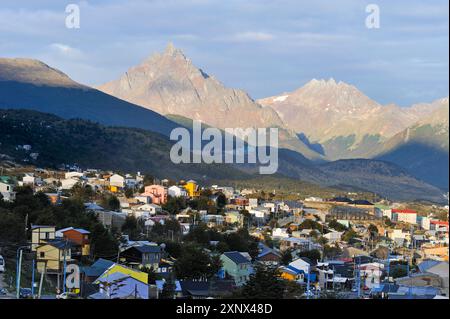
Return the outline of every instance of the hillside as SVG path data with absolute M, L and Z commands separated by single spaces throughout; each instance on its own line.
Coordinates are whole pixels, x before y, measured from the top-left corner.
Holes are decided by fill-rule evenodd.
M 415 124 L 396 135 L 387 141 L 379 148 L 374 150 L 377 158 L 395 163 L 403 167 L 419 178 L 444 190 L 448 191 L 449 187 L 449 110 L 448 99 L 441 99 L 441 106 L 428 116 L 423 118 Z
M 152 111 L 121 100 L 96 90 L 75 82 L 62 72 L 54 69 L 39 61 L 28 59 L 10 59 L 0 58 L 0 109 L 29 109 L 54 114 L 66 119 L 79 118 L 98 122 L 102 124 L 129 127 L 134 127 L 148 130 L 166 135 L 177 125 L 164 117 Z

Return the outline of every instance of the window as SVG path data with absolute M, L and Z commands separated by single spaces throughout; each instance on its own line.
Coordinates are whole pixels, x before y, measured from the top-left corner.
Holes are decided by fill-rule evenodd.
M 45 258 L 45 252 L 40 252 L 40 258 Z

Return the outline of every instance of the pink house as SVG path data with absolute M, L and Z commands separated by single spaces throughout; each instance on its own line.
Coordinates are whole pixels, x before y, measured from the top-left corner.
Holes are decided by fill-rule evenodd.
M 145 192 L 140 195 L 143 196 L 147 196 L 151 197 L 152 201 L 153 204 L 162 205 L 160 204 L 165 204 L 167 201 L 167 196 L 168 192 L 166 187 L 159 185 L 151 185 L 145 187 Z

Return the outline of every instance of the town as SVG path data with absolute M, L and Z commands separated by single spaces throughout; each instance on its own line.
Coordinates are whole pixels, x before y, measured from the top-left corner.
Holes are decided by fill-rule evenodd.
M 274 192 L 268 193 L 258 189 L 202 184 L 190 179 L 177 181 L 157 178 L 149 174 L 82 169 L 74 165 L 53 169 L 11 165 L 2 167 L 0 182 L 0 298 L 69 299 L 204 299 L 209 298 L 276 299 L 448 299 L 448 213 L 449 207 L 423 203 L 398 203 L 383 199 L 362 198 L 356 193 L 342 191 L 331 198 L 315 196 L 285 199 Z

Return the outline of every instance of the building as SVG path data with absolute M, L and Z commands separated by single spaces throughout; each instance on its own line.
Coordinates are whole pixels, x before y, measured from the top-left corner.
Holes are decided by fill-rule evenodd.
M 113 174 L 109 179 L 109 184 L 111 188 L 111 190 L 118 188 L 120 189 L 125 187 L 125 178 L 122 176 L 118 174 Z
M 163 257 L 163 250 L 161 246 L 155 245 L 141 245 L 139 246 L 133 246 L 128 248 L 120 253 L 120 260 L 123 261 L 132 268 L 140 268 L 144 267 L 151 268 L 155 271 L 158 271 L 160 262 Z
M 36 225 L 32 225 L 31 228 L 32 233 L 31 236 L 31 251 L 35 251 L 38 246 L 42 244 L 44 244 L 51 240 L 55 240 L 56 236 L 56 230 L 55 226 Z
M 72 250 L 73 256 L 81 257 L 82 256 L 90 256 L 90 243 L 89 236 L 90 232 L 84 229 L 78 228 L 70 228 L 65 230 L 61 230 L 64 240 L 70 241 L 72 245 Z
M 168 195 L 172 197 L 186 197 L 187 195 L 187 193 L 185 189 L 181 187 L 174 185 L 168 188 Z
M 67 240 L 53 239 L 54 240 L 49 240 L 45 243 L 40 244 L 35 248 L 36 252 L 37 268 L 38 272 L 42 273 L 44 272 L 48 274 L 56 274 L 60 275 L 63 271 L 64 267 L 64 263 L 68 264 L 73 262 L 71 255 L 71 250 L 72 246 L 71 242 Z
M 149 185 L 151 186 L 146 186 L 145 189 L 144 193 L 140 194 L 140 196 L 146 196 L 151 197 L 153 205 L 154 204 L 161 205 L 166 203 L 167 202 L 168 190 L 165 186 L 157 185 Z
M 196 181 L 192 180 L 188 180 L 184 186 L 184 187 L 189 197 L 193 198 L 201 196 L 200 195 L 200 189 Z
M 223 253 L 220 257 L 223 266 L 222 267 L 226 275 L 231 277 L 234 281 L 237 286 L 241 286 L 246 283 L 249 279 L 249 277 L 253 270 L 250 259 L 240 252 L 234 251 L 230 251 L 232 252 L 227 252 Z
M 398 222 L 403 222 L 411 224 L 417 224 L 417 213 L 415 210 L 409 209 L 392 209 L 392 220 Z
M 13 190 L 14 186 L 11 184 L 0 181 L 0 193 L 1 197 L 4 201 L 8 201 L 11 202 L 15 200 L 15 193 Z

